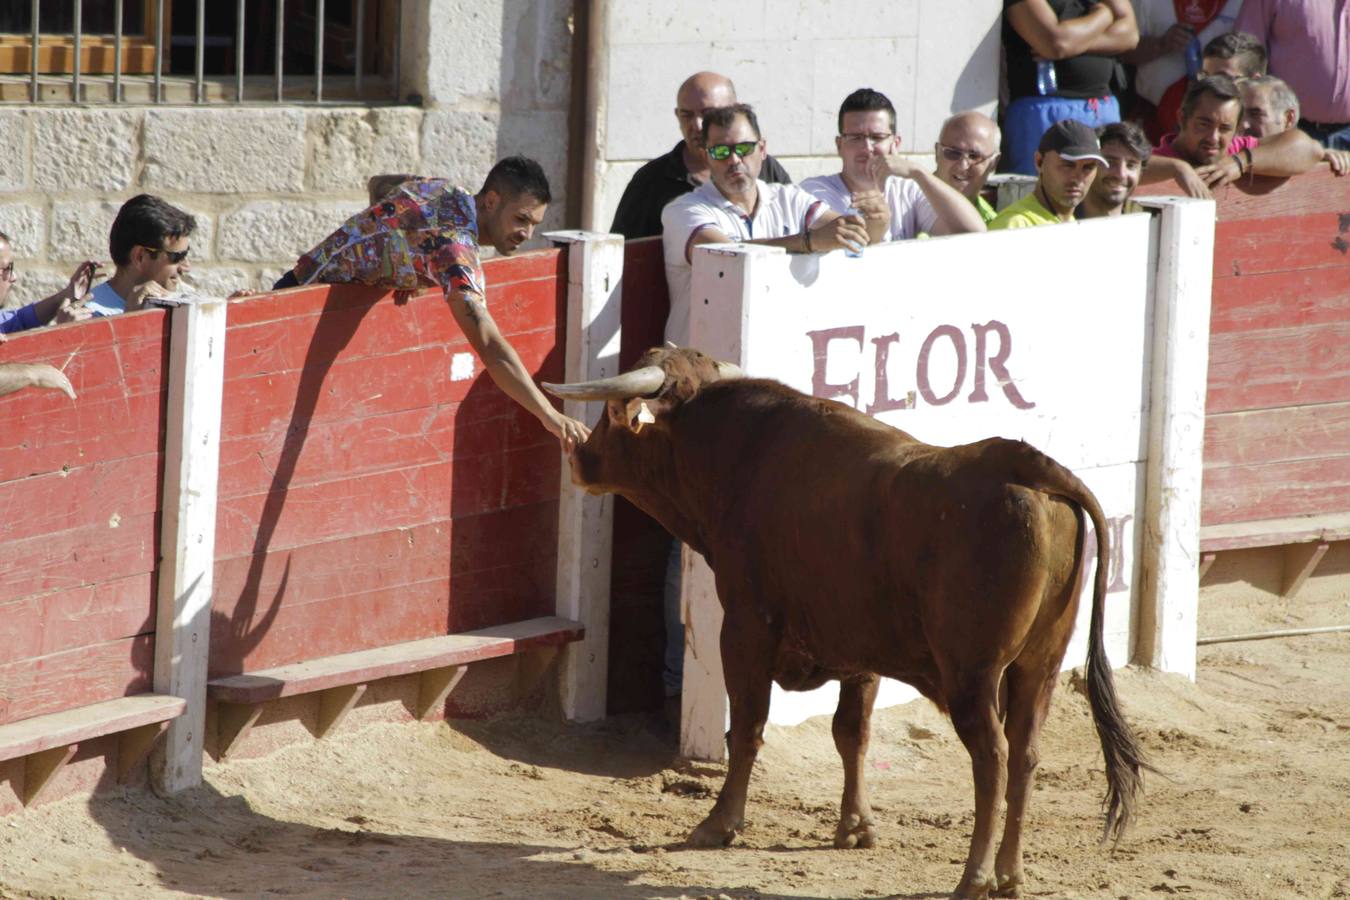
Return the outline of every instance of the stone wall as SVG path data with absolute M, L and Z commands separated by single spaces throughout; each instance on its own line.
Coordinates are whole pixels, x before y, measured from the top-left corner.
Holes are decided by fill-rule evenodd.
M 439 176 L 476 190 L 496 158 L 518 152 L 539 160 L 549 176 L 554 197 L 543 229 L 563 227 L 567 212 L 568 118 L 571 99 L 571 0 L 540 0 L 526 4 L 502 0 L 432 0 L 407 6 L 403 31 L 403 98 L 408 105 L 375 107 L 259 106 L 128 107 L 0 106 L 0 230 L 12 236 L 20 281 L 10 293 L 9 306 L 35 300 L 61 287 L 81 258 L 108 260 L 108 229 L 122 201 L 140 192 L 156 193 L 196 215 L 199 231 L 193 236 L 190 280 L 203 292 L 218 294 L 240 288 L 264 288 L 351 213 L 365 207 L 365 181 L 372 173 L 402 171 Z

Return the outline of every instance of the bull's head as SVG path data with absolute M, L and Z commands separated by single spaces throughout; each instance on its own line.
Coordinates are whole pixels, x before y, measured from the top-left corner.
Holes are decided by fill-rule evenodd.
M 542 384 L 549 393 L 567 400 L 605 401 L 607 411 L 594 428 L 589 439 L 572 453 L 571 462 L 573 482 L 593 493 L 616 491 L 627 493 L 666 479 L 672 475 L 670 428 L 673 416 L 706 385 L 742 375 L 739 367 L 713 360 L 700 351 L 669 345 L 647 351 L 630 371 L 608 378 L 576 384 Z

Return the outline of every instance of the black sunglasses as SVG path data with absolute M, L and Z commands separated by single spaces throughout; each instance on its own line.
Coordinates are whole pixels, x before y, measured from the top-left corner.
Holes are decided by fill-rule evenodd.
M 179 264 L 189 256 L 190 248 L 180 251 L 171 251 L 161 248 L 150 248 L 146 248 L 152 257 L 163 252 L 170 264 Z

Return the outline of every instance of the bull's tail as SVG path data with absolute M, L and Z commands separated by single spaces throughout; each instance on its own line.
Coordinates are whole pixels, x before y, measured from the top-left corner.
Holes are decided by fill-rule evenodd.
M 1084 550 L 1086 534 L 1082 517 L 1086 512 L 1097 534 L 1097 566 L 1094 581 L 1087 658 L 1087 689 L 1093 720 L 1103 752 L 1108 789 L 1104 802 L 1105 822 L 1102 839 L 1119 841 L 1133 818 L 1136 799 L 1142 789 L 1143 771 L 1157 771 L 1148 764 L 1120 708 L 1110 665 L 1103 644 L 1104 603 L 1108 581 L 1109 546 L 1105 517 L 1096 498 L 1085 484 L 1069 470 L 1023 442 L 999 441 L 1005 446 L 1015 447 L 1013 465 L 1016 482 L 1026 487 L 1066 499 L 1074 504 L 1080 529 L 1074 583 L 1078 583 L 1082 567 L 1087 565 Z

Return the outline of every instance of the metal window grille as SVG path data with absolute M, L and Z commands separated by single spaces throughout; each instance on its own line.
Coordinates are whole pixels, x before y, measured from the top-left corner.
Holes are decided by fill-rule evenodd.
M 0 103 L 163 104 L 241 104 L 246 103 L 375 104 L 399 102 L 401 69 L 400 48 L 404 0 L 212 0 L 97 0 L 14 0 L 0 5 Z

